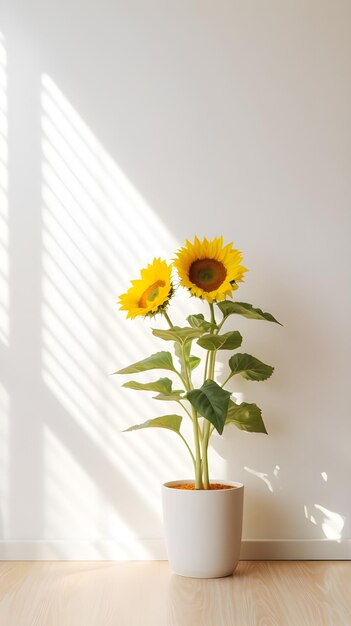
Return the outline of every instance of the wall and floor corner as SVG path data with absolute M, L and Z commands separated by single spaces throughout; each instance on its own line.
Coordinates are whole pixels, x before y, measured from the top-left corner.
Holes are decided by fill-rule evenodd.
M 245 482 L 246 492 L 243 558 L 351 558 L 351 506 L 349 483 L 351 432 L 348 401 L 351 297 L 349 287 L 350 245 L 351 88 L 349 78 L 351 4 L 345 1 L 257 2 L 118 2 L 7 0 L 0 5 L 0 495 L 0 558 L 164 558 L 159 489 L 163 481 L 191 475 L 191 467 L 171 433 L 122 433 L 122 429 L 155 415 L 154 402 L 127 391 L 109 373 L 158 349 L 145 323 L 127 322 L 116 306 L 117 295 L 125 290 L 132 276 L 156 255 L 170 257 L 186 237 L 223 234 L 243 251 L 249 272 L 239 298 L 271 312 L 285 325 L 283 329 L 248 320 L 237 320 L 244 338 L 243 348 L 277 367 L 273 378 L 265 384 L 246 383 L 233 387 L 242 399 L 262 405 L 269 437 L 231 430 L 224 439 L 214 438 L 211 453 L 213 475 Z M 179 321 L 188 304 L 185 294 L 178 307 Z

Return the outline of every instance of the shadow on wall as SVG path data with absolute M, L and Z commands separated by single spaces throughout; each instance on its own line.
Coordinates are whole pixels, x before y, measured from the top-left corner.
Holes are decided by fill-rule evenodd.
M 36 223 L 40 229 L 32 239 L 41 243 L 40 261 L 34 279 L 39 300 L 33 319 L 14 309 L 19 303 L 14 294 L 9 311 L 7 177 L 5 47 L 0 39 L 0 84 L 1 88 L 0 135 L 1 302 L 0 317 L 1 359 L 4 372 L 9 371 L 16 356 L 14 352 L 16 323 L 25 323 L 28 344 L 26 357 L 30 360 L 28 380 L 21 389 L 25 397 L 28 390 L 37 401 L 30 408 L 14 375 L 4 380 L 0 390 L 0 492 L 2 505 L 0 530 L 2 537 L 58 539 L 117 539 L 121 546 L 120 558 L 134 555 L 124 551 L 123 544 L 134 537 L 158 538 L 160 534 L 159 485 L 161 481 L 191 471 L 189 461 L 169 432 L 121 435 L 121 431 L 132 423 L 156 415 L 153 400 L 120 389 L 120 381 L 108 374 L 157 350 L 147 324 L 130 324 L 130 332 L 125 332 L 125 314 L 118 313 L 117 295 L 127 289 L 130 279 L 156 254 L 167 257 L 178 245 L 120 170 L 49 76 L 42 74 L 40 89 L 41 132 L 41 217 Z M 10 401 L 13 396 L 16 401 L 10 421 Z M 25 509 L 29 512 L 25 522 L 23 514 Z M 11 328 L 8 321 L 17 320 Z M 143 512 L 140 516 L 140 499 Z
M 59 532 L 72 530 L 71 521 L 77 513 L 77 535 L 84 528 L 86 535 L 127 538 L 150 527 L 150 535 L 157 526 L 159 515 L 158 487 L 161 476 L 178 471 L 179 459 L 169 441 L 170 434 L 148 437 L 121 437 L 119 430 L 140 418 L 145 412 L 146 398 L 119 392 L 117 402 L 116 379 L 111 379 L 105 374 L 156 350 L 153 339 L 139 324 L 125 335 L 125 321 L 118 317 L 113 295 L 124 291 L 130 278 L 157 252 L 166 257 L 176 243 L 103 148 L 49 76 L 42 75 L 42 227 L 42 380 L 62 413 L 59 419 L 57 405 L 45 425 L 44 496 L 46 514 L 45 529 L 54 536 Z M 106 509 L 103 499 L 112 505 L 107 519 L 100 519 L 98 512 Z M 144 514 L 141 520 L 138 509 L 140 497 L 143 501 Z M 63 529 L 67 510 L 70 528 Z M 68 478 L 73 474 L 78 478 L 73 484 Z M 70 510 L 77 500 L 80 506 Z M 87 496 L 82 503 L 82 490 Z M 150 412 L 155 410 L 150 401 Z
M 123 395 L 119 394 L 118 410 L 122 413 L 116 418 L 116 380 L 111 381 L 104 373 L 140 357 L 140 346 L 149 352 L 155 348 L 140 326 L 134 327 L 133 334 L 124 334 L 124 323 L 119 323 L 112 295 L 123 291 L 129 279 L 162 242 L 170 248 L 174 244 L 165 230 L 49 77 L 45 74 L 42 78 L 42 148 L 43 156 L 42 179 L 43 220 L 42 293 L 42 375 L 44 383 L 69 416 L 71 433 L 75 428 L 75 437 L 61 445 L 68 426 L 54 420 L 47 425 L 45 473 L 46 489 L 45 501 L 52 518 L 46 522 L 54 534 L 56 515 L 49 498 L 59 501 L 58 488 L 61 482 L 61 494 L 65 492 L 65 476 L 55 476 L 58 467 L 66 466 L 79 475 L 78 486 L 91 494 L 85 503 L 91 511 L 78 510 L 83 520 L 94 521 L 94 512 L 104 506 L 99 500 L 101 492 L 114 503 L 114 511 L 118 510 L 118 502 L 130 502 L 130 486 L 143 499 L 152 519 L 158 506 L 153 494 L 153 487 L 159 471 L 165 471 L 165 452 L 156 438 L 146 446 L 141 438 L 132 440 L 116 432 L 116 423 L 127 426 L 122 419 L 143 414 L 145 402 L 134 396 L 125 401 Z M 89 465 L 72 445 L 72 440 L 78 446 L 82 435 L 110 467 L 103 471 L 98 489 L 92 484 L 92 476 L 84 476 L 84 469 Z M 111 521 L 99 520 L 96 526 L 108 535 L 116 525 L 113 512 Z M 128 507 L 131 518 L 123 529 L 123 534 L 128 533 L 131 520 L 134 527 L 138 518 L 136 509 Z M 74 502 L 80 494 L 70 493 L 66 499 Z M 139 480 L 138 466 L 142 467 L 143 481 Z M 65 509 L 63 494 L 60 508 Z M 166 463 L 172 462 L 172 450 Z

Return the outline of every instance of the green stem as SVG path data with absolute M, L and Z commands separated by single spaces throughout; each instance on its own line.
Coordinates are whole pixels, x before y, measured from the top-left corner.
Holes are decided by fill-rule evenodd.
M 183 404 L 180 400 L 177 400 L 177 401 L 183 409 L 188 415 L 190 418 L 191 419 L 192 419 L 192 415 L 191 414 Z
M 169 316 L 166 311 L 167 310 L 163 310 L 162 315 L 163 313 L 163 315 L 167 321 L 171 329 L 172 328 L 174 327 L 172 321 L 171 321 Z
M 210 434 L 210 423 L 208 420 L 204 420 L 203 434 L 202 445 L 202 465 L 203 481 L 204 489 L 210 489 L 209 473 L 208 462 L 208 446 Z
M 214 306 L 213 303 L 209 303 L 211 318 L 211 323 L 216 324 L 215 314 L 214 310 Z
M 192 414 L 193 430 L 195 450 L 195 489 L 202 489 L 202 468 L 200 446 L 200 437 L 198 419 L 197 412 L 193 406 L 192 409 Z M 187 392 L 192 389 L 192 385 L 185 353 L 184 346 L 181 349 L 182 359 Z
M 234 375 L 232 371 L 222 384 L 221 387 L 223 388 L 225 384 L 229 381 L 232 376 Z
M 175 369 L 173 369 L 174 373 L 179 377 L 183 384 L 186 389 L 187 389 L 187 384 L 185 379 L 181 373 Z
M 217 350 L 213 350 L 211 353 L 210 358 L 210 372 L 209 374 L 211 379 L 214 380 L 215 374 L 215 365 Z
M 199 427 L 198 422 L 198 418 L 197 413 L 195 409 L 193 409 L 193 428 L 195 448 L 195 489 L 202 489 L 202 464 L 200 448 Z
M 195 472 L 196 472 L 196 461 L 192 451 L 186 440 L 183 435 L 179 432 L 178 433 L 178 434 L 186 446 L 190 454 L 193 464 Z
M 220 324 L 218 325 L 217 334 L 219 333 L 222 328 L 223 325 L 227 318 L 224 318 Z
M 204 419 L 203 430 L 202 448 L 203 470 L 204 488 L 209 490 L 210 486 L 209 476 L 208 457 L 208 449 L 210 434 L 211 423 L 206 419 Z M 213 380 L 214 361 L 215 357 L 215 352 L 212 352 L 210 359 L 210 375 L 209 377 Z
M 211 430 L 211 423 L 205 419 L 203 424 L 202 451 L 202 468 L 204 489 L 210 489 L 209 471 L 208 462 L 208 450 L 209 440 L 212 433 Z M 205 369 L 206 380 L 208 378 L 214 380 L 216 351 L 208 351 L 206 358 Z M 209 303 L 211 318 L 211 323 L 216 324 L 214 308 L 213 303 Z
M 206 359 L 205 361 L 204 374 L 204 378 L 203 382 L 205 383 L 208 377 L 207 375 L 209 359 L 210 351 L 207 351 Z

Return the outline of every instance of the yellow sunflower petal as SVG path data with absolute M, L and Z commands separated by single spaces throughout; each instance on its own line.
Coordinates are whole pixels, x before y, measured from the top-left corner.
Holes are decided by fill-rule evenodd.
M 232 243 L 223 246 L 223 236 L 208 241 L 205 237 L 201 242 L 195 235 L 193 244 L 187 240 L 184 247 L 180 248 L 176 254 L 174 265 L 177 270 L 180 280 L 180 284 L 188 289 L 192 295 L 206 300 L 210 303 L 223 300 L 238 288 L 237 282 L 243 282 L 243 277 L 247 269 L 241 265 L 242 253 L 234 248 Z
M 140 274 L 141 278 L 136 280 L 131 281 L 131 286 L 127 292 L 119 297 L 120 309 L 127 311 L 127 318 L 134 318 L 138 316 L 142 316 L 153 315 L 161 311 L 166 307 L 173 292 L 173 287 L 171 281 L 171 277 L 172 267 L 167 265 L 166 261 L 155 258 L 151 264 L 141 270 Z

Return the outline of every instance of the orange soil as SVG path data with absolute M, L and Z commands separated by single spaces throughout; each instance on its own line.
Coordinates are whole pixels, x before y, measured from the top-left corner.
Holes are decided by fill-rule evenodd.
M 168 486 L 175 489 L 188 490 L 195 490 L 195 485 L 192 483 L 185 483 L 183 484 Z M 234 486 L 217 483 L 213 483 L 209 486 L 211 490 L 215 490 L 230 489 L 235 488 Z

